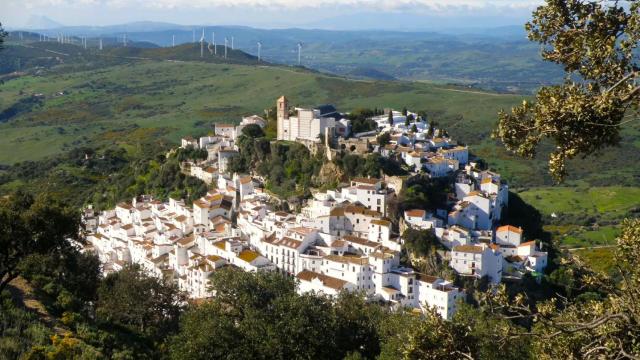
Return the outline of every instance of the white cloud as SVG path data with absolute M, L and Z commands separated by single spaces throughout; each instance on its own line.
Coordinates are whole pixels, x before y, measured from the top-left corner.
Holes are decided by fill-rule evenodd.
M 3 0 L 3 1 L 19 3 L 30 8 L 35 8 L 43 6 L 69 6 L 67 7 L 94 5 L 103 5 L 116 8 L 132 7 L 139 8 L 162 8 L 166 9 L 177 8 L 205 8 L 228 7 L 245 7 L 298 9 L 328 7 L 338 7 L 360 8 L 366 10 L 373 10 L 426 9 L 438 11 L 455 8 L 480 9 L 489 7 L 508 8 L 527 8 L 539 4 L 541 0 L 155 0 L 151 1 L 145 0 Z

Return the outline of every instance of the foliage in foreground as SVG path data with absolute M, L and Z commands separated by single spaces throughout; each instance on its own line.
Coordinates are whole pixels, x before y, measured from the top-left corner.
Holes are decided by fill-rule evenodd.
M 217 296 L 201 303 L 190 305 L 186 311 L 181 310 L 182 295 L 173 286 L 146 274 L 138 267 L 128 267 L 103 279 L 98 276 L 98 260 L 71 250 L 65 260 L 36 253 L 27 255 L 25 262 L 32 265 L 22 274 L 35 290 L 34 295 L 44 304 L 51 319 L 47 320 L 22 309 L 22 302 L 5 291 L 1 296 L 0 353 L 33 359 L 56 358 L 115 358 L 128 359 L 161 358 L 190 359 L 231 358 L 300 359 L 304 358 L 453 359 L 467 358 L 480 359 L 634 358 L 640 355 L 637 298 L 640 294 L 640 219 L 625 221 L 618 242 L 617 262 L 624 281 L 617 283 L 568 259 L 564 259 L 562 275 L 550 276 L 546 281 L 554 282 L 562 279 L 567 288 L 562 297 L 552 294 L 545 299 L 536 300 L 522 294 L 513 294 L 503 287 L 486 292 L 466 290 L 473 296 L 473 305 L 459 304 L 459 310 L 452 321 L 444 321 L 434 313 L 419 315 L 401 310 L 395 311 L 380 304 L 367 302 L 358 293 L 342 293 L 335 299 L 320 296 L 296 294 L 294 280 L 277 273 L 247 273 L 230 267 L 216 271 L 211 280 Z
M 563 180 L 567 174 L 566 161 L 575 157 L 589 155 L 605 147 L 619 144 L 621 126 L 626 122 L 625 116 L 636 117 L 640 99 L 640 87 L 637 83 L 640 73 L 637 50 L 640 39 L 640 1 L 635 0 L 622 2 L 574 0 L 547 0 L 545 5 L 541 6 L 534 12 L 532 21 L 526 25 L 530 40 L 543 44 L 542 58 L 560 64 L 564 67 L 566 79 L 563 85 L 541 87 L 534 102 L 524 101 L 521 106 L 513 108 L 511 112 L 500 112 L 496 134 L 509 149 L 521 156 L 533 158 L 540 143 L 547 139 L 552 140 L 556 148 L 549 156 L 549 170 L 556 180 Z

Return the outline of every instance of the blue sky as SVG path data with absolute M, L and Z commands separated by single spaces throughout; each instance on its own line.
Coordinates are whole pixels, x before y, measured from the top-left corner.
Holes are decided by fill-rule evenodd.
M 240 25 L 271 28 L 286 27 L 347 28 L 396 27 L 406 25 L 407 29 L 415 25 L 401 23 L 404 15 L 408 22 L 419 22 L 421 18 L 435 20 L 434 24 L 438 24 L 440 19 L 451 27 L 494 26 L 522 24 L 541 0 L 332 0 L 107 0 L 0 0 L 0 20 L 5 26 L 14 27 L 24 26 L 32 16 L 45 16 L 65 25 L 110 25 L 136 21 L 158 21 L 189 25 Z M 386 17 L 397 19 L 388 23 L 377 24 L 378 20 Z

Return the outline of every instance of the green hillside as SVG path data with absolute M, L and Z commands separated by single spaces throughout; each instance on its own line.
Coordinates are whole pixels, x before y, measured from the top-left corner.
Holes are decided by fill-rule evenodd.
M 4 136 L 0 140 L 0 164 L 11 164 L 21 161 L 39 159 L 81 145 L 97 144 L 112 141 L 111 134 L 115 131 L 136 127 L 156 130 L 151 132 L 139 130 L 135 136 L 148 133 L 175 141 L 185 134 L 204 133 L 210 130 L 210 122 L 237 122 L 242 115 L 258 113 L 271 106 L 279 95 L 286 94 L 297 105 L 335 104 L 341 111 L 349 111 L 359 107 L 407 107 L 416 111 L 424 110 L 458 140 L 471 145 L 472 151 L 486 160 L 516 186 L 552 185 L 551 179 L 546 175 L 544 153 L 539 159 L 530 161 L 514 158 L 490 137 L 498 110 L 522 101 L 520 96 L 488 93 L 466 88 L 425 83 L 358 81 L 324 75 L 293 67 L 207 63 L 198 61 L 164 61 L 131 59 L 144 57 L 169 58 L 194 53 L 194 44 L 176 48 L 156 49 L 119 48 L 110 50 L 113 58 L 105 60 L 85 53 L 82 58 L 93 62 L 57 66 L 47 71 L 11 79 L 0 85 L 0 130 Z M 624 132 L 622 147 L 609 149 L 595 157 L 572 162 L 574 178 L 580 178 L 592 185 L 633 184 L 640 175 L 638 167 L 627 167 L 627 161 L 639 161 L 638 124 L 631 124 Z M 27 110 L 12 115 L 6 111 L 26 102 Z M 237 51 L 238 59 L 232 62 L 251 61 L 251 57 Z M 36 103 L 24 100 L 33 94 L 44 95 Z
M 40 105 L 30 111 L 5 120 L 0 129 L 7 135 L 0 140 L 0 163 L 10 164 L 19 161 L 37 159 L 63 150 L 65 142 L 70 146 L 73 141 L 95 142 L 101 140 L 106 132 L 127 126 L 135 125 L 145 128 L 163 128 L 165 136 L 175 140 L 188 133 L 207 130 L 211 122 L 238 121 L 242 115 L 260 113 L 266 108 L 272 106 L 278 96 L 286 94 L 298 105 L 315 105 L 323 103 L 334 103 L 342 110 L 347 111 L 357 107 L 406 107 L 427 111 L 442 124 L 461 130 L 458 135 L 465 141 L 470 141 L 477 137 L 475 130 L 488 134 L 498 108 L 509 106 L 519 100 L 516 96 L 490 94 L 449 87 L 398 82 L 353 81 L 311 73 L 300 69 L 265 66 L 250 66 L 189 62 L 140 61 L 98 69 L 53 72 L 42 76 L 30 75 L 8 81 L 0 86 L 0 111 L 5 110 L 31 94 L 44 94 L 45 98 Z

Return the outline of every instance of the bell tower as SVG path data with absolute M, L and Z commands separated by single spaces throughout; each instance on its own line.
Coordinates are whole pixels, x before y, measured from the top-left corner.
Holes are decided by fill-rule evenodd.
M 277 101 L 276 112 L 277 110 L 277 140 L 290 140 L 290 136 L 289 131 L 290 130 L 289 115 L 288 101 L 285 96 L 281 96 Z
M 288 100 L 285 96 L 281 96 L 277 101 L 277 118 L 280 119 L 287 119 L 289 118 L 288 105 Z

